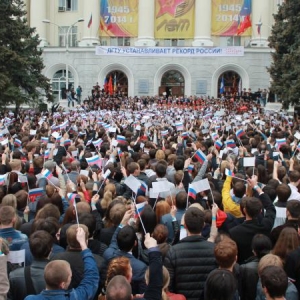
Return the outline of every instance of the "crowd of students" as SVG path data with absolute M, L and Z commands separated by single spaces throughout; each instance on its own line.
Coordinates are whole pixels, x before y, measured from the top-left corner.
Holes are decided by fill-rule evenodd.
M 0 151 L 1 155 L 0 176 L 0 267 L 1 271 L 0 292 L 3 299 L 105 299 L 109 300 L 138 298 L 158 300 L 235 299 L 297 299 L 300 288 L 300 269 L 298 225 L 300 214 L 300 165 L 298 156 L 300 135 L 300 121 L 282 111 L 266 111 L 256 101 L 236 102 L 226 99 L 201 99 L 196 107 L 180 105 L 151 105 L 141 103 L 138 110 L 134 107 L 114 110 L 96 109 L 83 105 L 67 111 L 57 106 L 56 111 L 42 113 L 32 110 L 21 111 L 17 116 L 8 111 L 2 113 L 0 125 Z M 25 250 L 25 265 L 14 264 L 11 259 L 20 250 Z

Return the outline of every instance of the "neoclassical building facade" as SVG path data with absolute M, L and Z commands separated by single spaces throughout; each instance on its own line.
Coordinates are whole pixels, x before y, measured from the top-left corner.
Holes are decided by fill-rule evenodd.
M 202 95 L 219 96 L 221 81 L 225 84 L 225 92 L 231 93 L 238 92 L 243 88 L 255 90 L 270 87 L 270 78 L 267 69 L 271 62 L 271 51 L 267 41 L 270 34 L 274 14 L 283 0 L 73 0 L 24 0 L 29 25 L 36 28 L 41 40 L 45 67 L 44 74 L 51 80 L 53 93 L 58 100 L 64 99 L 66 89 L 80 85 L 83 90 L 83 97 L 90 95 L 92 87 L 98 83 L 101 87 L 109 80 L 126 96 L 141 96 L 169 94 L 178 96 Z

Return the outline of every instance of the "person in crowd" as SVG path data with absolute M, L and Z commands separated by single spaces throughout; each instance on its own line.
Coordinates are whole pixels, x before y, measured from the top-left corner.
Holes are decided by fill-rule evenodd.
M 9 273 L 9 279 L 10 289 L 8 294 L 8 298 L 12 300 L 24 299 L 28 295 L 36 295 L 43 291 L 46 287 L 44 279 L 44 270 L 49 261 L 49 257 L 51 252 L 53 243 L 53 239 L 51 235 L 47 232 L 43 230 L 37 230 L 30 236 L 29 240 L 30 250 L 33 256 L 33 260 L 30 266 L 26 266 L 22 268 L 18 268 Z
M 208 275 L 217 266 L 214 254 L 214 244 L 205 240 L 201 235 L 201 232 L 204 225 L 204 214 L 199 208 L 192 207 L 187 210 L 184 216 L 184 226 L 188 235 L 177 244 L 170 248 L 165 258 L 164 263 L 170 274 L 170 280 L 169 291 L 175 293 L 183 294 L 188 299 L 198 299 L 203 296 L 205 282 Z
M 149 251 L 149 279 L 148 284 L 143 297 L 139 298 L 142 300 L 144 299 L 149 300 L 161 300 L 162 295 L 163 281 L 163 275 L 161 259 L 161 254 L 158 250 L 157 245 L 155 239 L 151 238 L 149 232 L 145 236 L 145 246 Z M 106 295 L 106 300 L 123 300 L 132 299 L 132 291 L 131 286 L 125 276 L 118 275 L 113 277 L 107 286 Z
M 5 205 L 0 207 L 0 237 L 4 239 L 8 242 L 10 251 L 15 251 L 20 249 L 23 243 L 27 241 L 28 237 L 19 231 L 15 229 L 14 228 L 14 224 L 16 223 L 17 217 L 15 209 L 11 206 L 5 206 Z
M 145 272 L 147 268 L 147 265 L 133 256 L 132 251 L 133 247 L 137 245 L 137 239 L 135 231 L 133 227 L 128 225 L 127 224 L 133 213 L 132 210 L 127 210 L 125 214 L 118 227 L 115 231 L 110 244 L 108 248 L 104 253 L 103 257 L 107 263 L 113 258 L 117 257 L 122 256 L 129 258 L 131 265 L 133 274 L 131 282 L 132 290 L 133 294 L 142 294 L 145 290 Z
M 257 286 L 257 300 L 272 299 L 287 299 L 295 300 L 299 299 L 298 296 L 298 292 L 295 286 L 291 280 L 287 276 L 287 275 L 283 269 L 283 264 L 281 258 L 273 254 L 268 254 L 263 257 L 259 263 L 258 268 L 259 280 Z M 268 286 L 266 286 L 266 280 L 273 281 L 273 284 L 270 282 L 273 286 L 274 293 L 269 292 L 270 295 L 268 299 L 267 290 Z M 276 272 L 275 276 L 270 276 L 268 272 L 269 279 L 263 276 L 264 272 L 267 269 L 272 270 L 272 272 Z M 276 295 L 274 283 L 278 284 L 278 289 Z M 283 286 L 286 288 L 283 291 Z M 284 296 L 286 298 L 279 298 Z
M 246 260 L 252 256 L 252 252 L 251 243 L 253 238 L 256 234 L 261 233 L 269 236 L 275 220 L 276 212 L 275 208 L 268 195 L 263 192 L 261 188 L 257 184 L 257 176 L 253 175 L 252 179 L 248 179 L 248 185 L 258 194 L 258 198 L 254 197 L 245 197 L 244 200 L 245 203 L 242 211 L 246 218 L 245 222 L 233 228 L 229 231 L 231 238 L 237 243 L 238 249 L 238 263 L 242 263 Z M 263 207 L 265 210 L 265 215 L 262 217 L 260 214 Z

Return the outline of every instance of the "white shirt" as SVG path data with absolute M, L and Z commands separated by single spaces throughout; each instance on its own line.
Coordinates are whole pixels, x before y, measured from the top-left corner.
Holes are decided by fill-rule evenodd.
M 300 201 L 300 193 L 298 191 L 297 187 L 296 187 L 293 185 L 289 183 L 290 184 L 288 184 L 291 189 L 291 194 L 289 198 L 288 197 L 288 201 L 291 200 L 296 200 Z

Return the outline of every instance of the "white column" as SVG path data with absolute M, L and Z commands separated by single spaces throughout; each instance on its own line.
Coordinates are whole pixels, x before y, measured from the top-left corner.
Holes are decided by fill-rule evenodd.
M 83 30 L 82 37 L 81 41 L 78 44 L 78 46 L 83 47 L 90 47 L 101 44 L 100 43 L 98 33 L 98 31 L 100 23 L 100 1 L 98 0 L 90 0 L 86 1 L 81 2 L 84 6 L 83 16 L 84 20 L 80 25 Z M 88 29 L 88 24 L 91 17 L 91 13 L 92 15 L 92 25 Z
M 252 0 L 252 38 L 250 43 L 251 47 L 268 47 L 268 36 L 270 35 L 272 23 L 271 18 L 272 8 L 270 4 L 270 0 Z M 257 30 L 258 26 L 256 25 L 260 23 L 261 22 L 262 23 L 261 30 L 261 34 L 259 35 Z
M 198 47 L 205 46 L 213 46 L 213 43 L 211 39 L 211 21 L 212 7 L 211 0 L 196 0 L 195 7 L 195 29 L 194 40 L 192 44 L 192 46 Z
M 40 38 L 40 47 L 44 47 L 48 45 L 48 43 L 46 37 L 46 28 L 47 24 L 43 23 L 42 20 L 47 19 L 47 11 L 46 0 L 31 0 L 30 5 L 30 27 L 34 27 L 36 28 L 36 32 L 39 34 Z
M 154 25 L 155 5 L 155 1 L 153 0 L 139 0 L 139 8 L 138 19 L 139 17 L 138 26 L 138 40 L 135 42 L 135 46 L 155 46 L 154 33 Z

